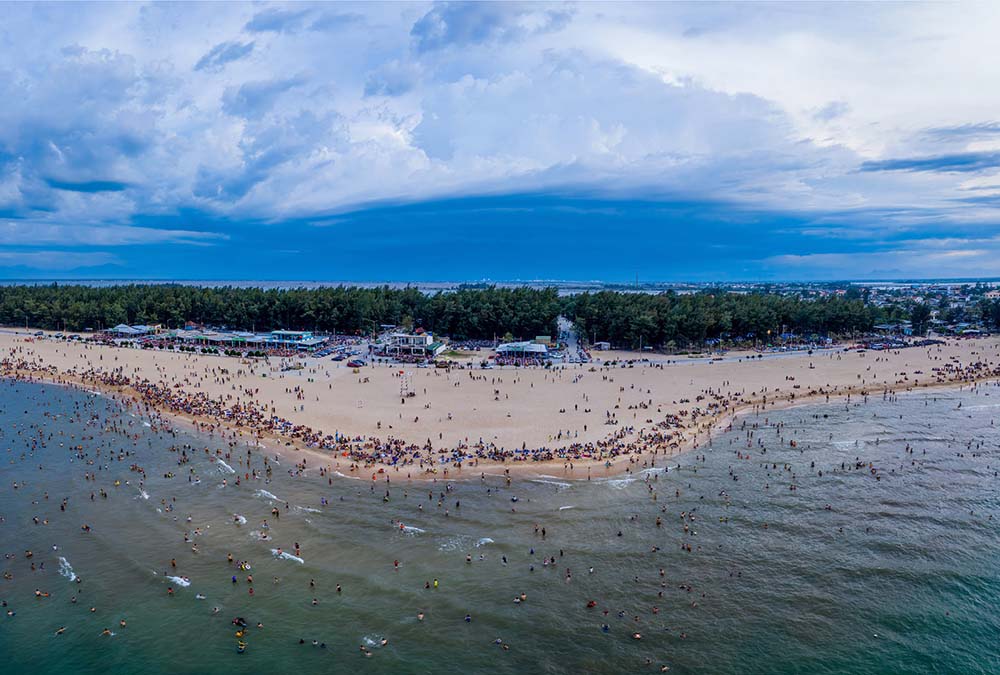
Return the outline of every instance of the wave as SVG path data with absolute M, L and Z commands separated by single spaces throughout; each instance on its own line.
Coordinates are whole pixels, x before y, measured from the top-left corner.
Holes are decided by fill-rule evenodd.
M 296 509 L 306 512 L 315 513 L 320 513 L 323 512 L 319 509 L 318 509 L 311 507 L 296 506 Z
M 488 537 L 484 537 L 477 540 L 476 546 L 479 547 L 495 543 L 493 539 Z
M 619 479 L 610 479 L 602 482 L 610 487 L 620 490 L 625 488 L 632 483 L 636 482 L 639 479 L 633 478 L 623 478 Z
M 259 541 L 265 541 L 270 539 L 270 535 L 268 533 L 254 530 L 256 531 L 251 531 L 249 536 L 258 540 Z
M 403 532 L 409 534 L 418 534 L 427 532 L 423 529 L 418 527 L 412 526 L 401 525 L 399 529 Z
M 282 500 L 272 493 L 266 490 L 260 489 L 255 492 L 256 496 L 280 502 L 284 500 Z
M 280 558 L 297 562 L 304 565 L 304 560 L 301 558 L 284 551 L 280 551 L 277 549 L 271 549 L 271 552 L 276 558 Z
M 236 473 L 234 469 L 224 461 L 221 459 L 216 459 L 215 462 L 221 465 L 220 471 L 224 469 L 226 471 L 231 474 L 235 474 Z
M 65 557 L 60 556 L 58 559 L 59 561 L 59 573 L 71 581 L 75 581 L 77 577 L 72 567 Z
M 382 644 L 383 636 L 377 635 L 371 634 L 373 635 L 367 635 L 362 637 L 362 642 L 366 647 L 377 648 L 381 648 Z
M 240 514 L 234 514 L 234 523 L 241 525 L 246 525 L 247 521 L 246 517 Z
M 963 410 L 974 410 L 991 409 L 1000 407 L 1000 404 L 979 404 L 981 405 L 963 406 Z
M 531 479 L 530 482 L 554 485 L 562 489 L 571 487 L 571 484 L 565 482 L 553 480 L 547 480 L 539 478 L 540 479 Z
M 334 475 L 338 476 L 338 477 L 351 479 L 356 480 L 362 480 L 360 477 L 356 476 L 351 476 L 341 473 L 343 472 L 338 471 L 334 471 Z
M 575 505 L 567 505 L 565 506 L 561 506 L 557 509 L 560 511 L 576 508 Z
M 143 489 L 140 489 L 139 494 L 138 496 L 147 501 L 150 497 L 148 493 Z
M 191 583 L 189 579 L 185 577 L 171 576 L 167 576 L 166 578 L 172 581 L 179 586 L 184 587 L 189 587 Z

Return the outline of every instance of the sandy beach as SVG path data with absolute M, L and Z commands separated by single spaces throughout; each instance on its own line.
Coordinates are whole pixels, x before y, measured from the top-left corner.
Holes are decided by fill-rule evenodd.
M 846 352 L 842 348 L 814 353 L 753 354 L 732 352 L 718 359 L 656 357 L 655 362 L 605 363 L 637 354 L 601 353 L 604 363 L 572 364 L 552 369 L 442 369 L 395 365 L 369 365 L 356 371 L 328 359 L 252 360 L 81 344 L 0 332 L 0 352 L 5 360 L 4 374 L 78 383 L 138 399 L 134 387 L 112 385 L 115 377 L 158 384 L 173 391 L 211 399 L 218 408 L 251 404 L 320 436 L 349 437 L 360 445 L 372 439 L 387 439 L 425 449 L 423 462 L 394 462 L 373 457 L 360 462 L 304 441 L 302 433 L 259 432 L 206 415 L 187 415 L 176 407 L 158 406 L 160 413 L 175 414 L 219 431 L 220 422 L 241 437 L 257 437 L 269 448 L 301 451 L 311 466 L 366 473 L 380 469 L 412 478 L 436 476 L 478 476 L 483 472 L 551 473 L 578 478 L 618 473 L 649 464 L 709 441 L 711 434 L 727 426 L 735 415 L 846 395 L 880 397 L 928 386 L 956 386 L 999 376 L 1000 340 L 993 338 L 947 340 L 945 344 L 888 351 Z M 429 457 L 456 448 L 478 448 L 480 453 L 534 449 L 508 462 L 483 457 L 456 464 L 434 463 Z

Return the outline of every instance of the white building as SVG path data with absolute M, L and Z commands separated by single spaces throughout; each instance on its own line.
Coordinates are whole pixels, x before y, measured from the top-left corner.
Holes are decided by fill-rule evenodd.
M 548 354 L 548 349 L 546 345 L 527 341 L 522 342 L 514 342 L 502 344 L 495 349 L 498 356 L 511 357 L 545 358 Z
M 398 332 L 390 334 L 382 346 L 381 351 L 387 354 L 406 354 L 433 357 L 445 349 L 444 343 L 436 341 L 431 333 L 424 332 L 411 334 Z

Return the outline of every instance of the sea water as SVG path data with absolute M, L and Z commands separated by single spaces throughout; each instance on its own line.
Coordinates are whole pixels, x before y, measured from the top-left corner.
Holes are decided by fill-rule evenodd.
M 213 462 L 203 449 L 230 451 L 221 438 L 146 426 L 109 398 L 65 388 L 0 380 L 0 542 L 9 579 L 0 580 L 0 596 L 14 616 L 0 616 L 0 648 L 6 673 L 370 672 L 375 673 L 640 673 L 669 666 L 672 673 L 1000 673 L 1000 448 L 998 387 L 913 394 L 892 399 L 818 404 L 745 418 L 700 449 L 609 479 L 575 480 L 550 467 L 542 480 L 479 479 L 474 469 L 464 481 L 406 481 L 393 474 L 326 480 L 312 464 L 307 478 L 294 475 L 294 461 L 282 461 L 269 480 L 248 480 L 245 445 Z M 234 616 L 247 619 L 246 653 L 236 653 Z M 260 451 L 253 448 L 252 467 L 263 469 Z M 229 552 L 250 570 L 226 563 Z M 184 444 L 191 462 L 177 464 Z

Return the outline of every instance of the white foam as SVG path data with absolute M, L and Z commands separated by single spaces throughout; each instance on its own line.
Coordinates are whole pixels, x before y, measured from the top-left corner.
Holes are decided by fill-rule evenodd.
M 376 648 L 381 648 L 382 644 L 381 642 L 383 637 L 379 635 L 367 635 L 362 637 L 362 641 L 367 647 Z
M 483 537 L 477 541 L 476 546 L 479 547 L 495 543 L 493 539 L 488 537 Z
M 304 565 L 304 560 L 301 558 L 288 553 L 284 551 L 280 551 L 280 553 L 278 549 L 271 549 L 271 553 L 277 558 L 281 558 L 297 562 Z
M 165 577 L 172 581 L 176 584 L 183 587 L 189 587 L 191 583 L 190 580 L 184 577 L 170 576 Z
M 59 573 L 63 576 L 69 579 L 70 582 L 75 581 L 77 577 L 72 567 L 65 557 L 59 556 Z
M 565 506 L 560 506 L 558 509 L 559 511 L 571 509 L 575 508 L 575 505 L 567 505 Z
M 615 489 L 619 489 L 620 490 L 625 488 L 632 483 L 636 482 L 637 478 L 624 478 L 620 479 L 613 479 L 602 481 L 607 485 Z
M 255 492 L 256 496 L 268 499 L 275 501 L 283 501 L 272 493 L 266 490 L 260 489 Z
M 227 473 L 234 474 L 236 473 L 234 469 L 224 461 L 221 459 L 215 459 L 216 462 L 221 465 L 220 471 L 224 469 Z
M 341 473 L 343 472 L 338 471 L 334 471 L 334 474 L 339 477 L 357 480 L 362 480 L 360 477 L 356 476 L 351 476 Z
M 439 545 L 438 549 L 442 551 L 454 551 L 465 547 L 461 538 L 454 537 L 456 538 L 451 538 L 443 542 Z
M 571 484 L 559 481 L 552 480 L 536 479 L 532 479 L 531 482 L 554 485 L 562 489 L 571 487 Z
M 144 489 L 140 489 L 139 495 L 142 499 L 147 500 L 149 499 L 149 495 Z
M 320 513 L 323 512 L 319 509 L 317 509 L 312 507 L 308 507 L 298 506 L 296 508 L 299 510 L 306 512 L 315 513 Z
M 425 533 L 425 530 L 419 527 L 402 525 L 400 528 L 401 531 L 408 534 L 416 534 Z
M 238 523 L 240 525 L 244 525 L 248 522 L 245 516 L 238 514 L 234 514 L 234 523 Z

